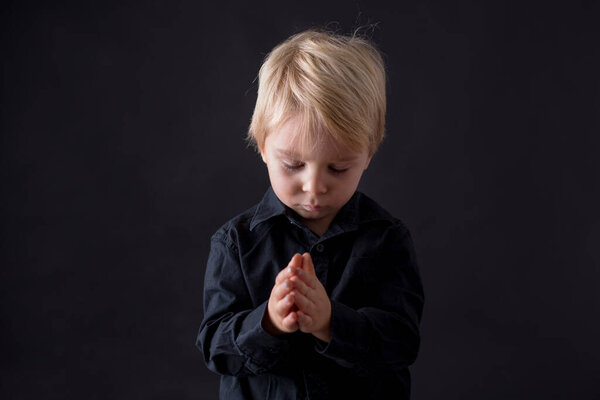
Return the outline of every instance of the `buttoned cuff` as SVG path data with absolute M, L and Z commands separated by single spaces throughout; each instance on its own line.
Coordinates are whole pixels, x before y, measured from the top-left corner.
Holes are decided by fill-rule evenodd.
M 324 356 L 333 359 L 342 366 L 349 368 L 359 364 L 369 352 L 369 322 L 362 314 L 343 304 L 332 300 L 331 302 L 332 310 L 330 329 L 330 340 L 328 343 L 318 340 L 316 347 L 316 351 Z
M 285 353 L 289 350 L 289 343 L 285 338 L 273 336 L 264 330 L 262 326 L 262 320 L 266 310 L 267 302 L 265 302 L 249 313 L 242 321 L 239 334 L 236 343 L 240 350 L 247 358 L 246 367 L 254 373 L 259 374 L 263 373 L 274 366 L 281 357 Z

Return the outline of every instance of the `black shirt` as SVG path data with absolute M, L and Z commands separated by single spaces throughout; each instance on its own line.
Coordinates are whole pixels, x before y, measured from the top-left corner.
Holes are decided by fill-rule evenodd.
M 212 237 L 204 285 L 204 316 L 196 342 L 209 369 L 221 375 L 220 397 L 224 399 L 328 399 L 345 398 L 409 399 L 410 379 L 408 367 L 416 358 L 420 340 L 418 325 L 421 317 L 424 297 L 411 239 L 406 227 L 364 194 L 357 192 L 338 213 L 325 233 L 320 238 L 300 222 L 298 215 L 284 205 L 270 187 L 261 202 L 249 210 L 226 223 Z M 294 253 L 310 252 L 317 276 L 329 295 L 332 307 L 330 341 L 326 343 L 309 334 L 298 332 L 275 337 L 265 331 L 261 324 L 276 275 L 287 266 Z

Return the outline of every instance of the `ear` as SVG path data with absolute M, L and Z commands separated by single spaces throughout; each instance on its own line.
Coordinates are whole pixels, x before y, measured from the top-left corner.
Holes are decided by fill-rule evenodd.
M 265 164 L 266 164 L 266 156 L 264 150 L 265 149 L 261 150 L 260 149 L 260 154 L 262 159 Z
M 364 169 L 365 170 L 367 169 L 373 156 L 374 155 L 370 155 L 367 159 L 365 164 Z

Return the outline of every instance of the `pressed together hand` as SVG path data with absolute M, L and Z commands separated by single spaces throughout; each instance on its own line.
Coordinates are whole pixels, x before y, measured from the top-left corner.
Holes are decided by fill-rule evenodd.
M 268 332 L 272 334 L 290 333 L 299 330 L 306 333 L 310 333 L 321 340 L 328 342 L 330 337 L 331 304 L 325 289 L 316 276 L 314 266 L 309 253 L 304 253 L 303 255 L 297 254 L 293 257 L 287 267 L 278 274 L 268 302 L 267 311 L 263 320 L 263 325 Z

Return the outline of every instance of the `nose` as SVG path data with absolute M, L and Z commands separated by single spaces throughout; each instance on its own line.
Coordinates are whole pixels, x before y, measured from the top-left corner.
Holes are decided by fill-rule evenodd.
M 302 190 L 307 193 L 314 195 L 321 194 L 325 194 L 327 191 L 327 184 L 323 175 L 317 170 L 308 170 L 307 174 L 302 186 Z

